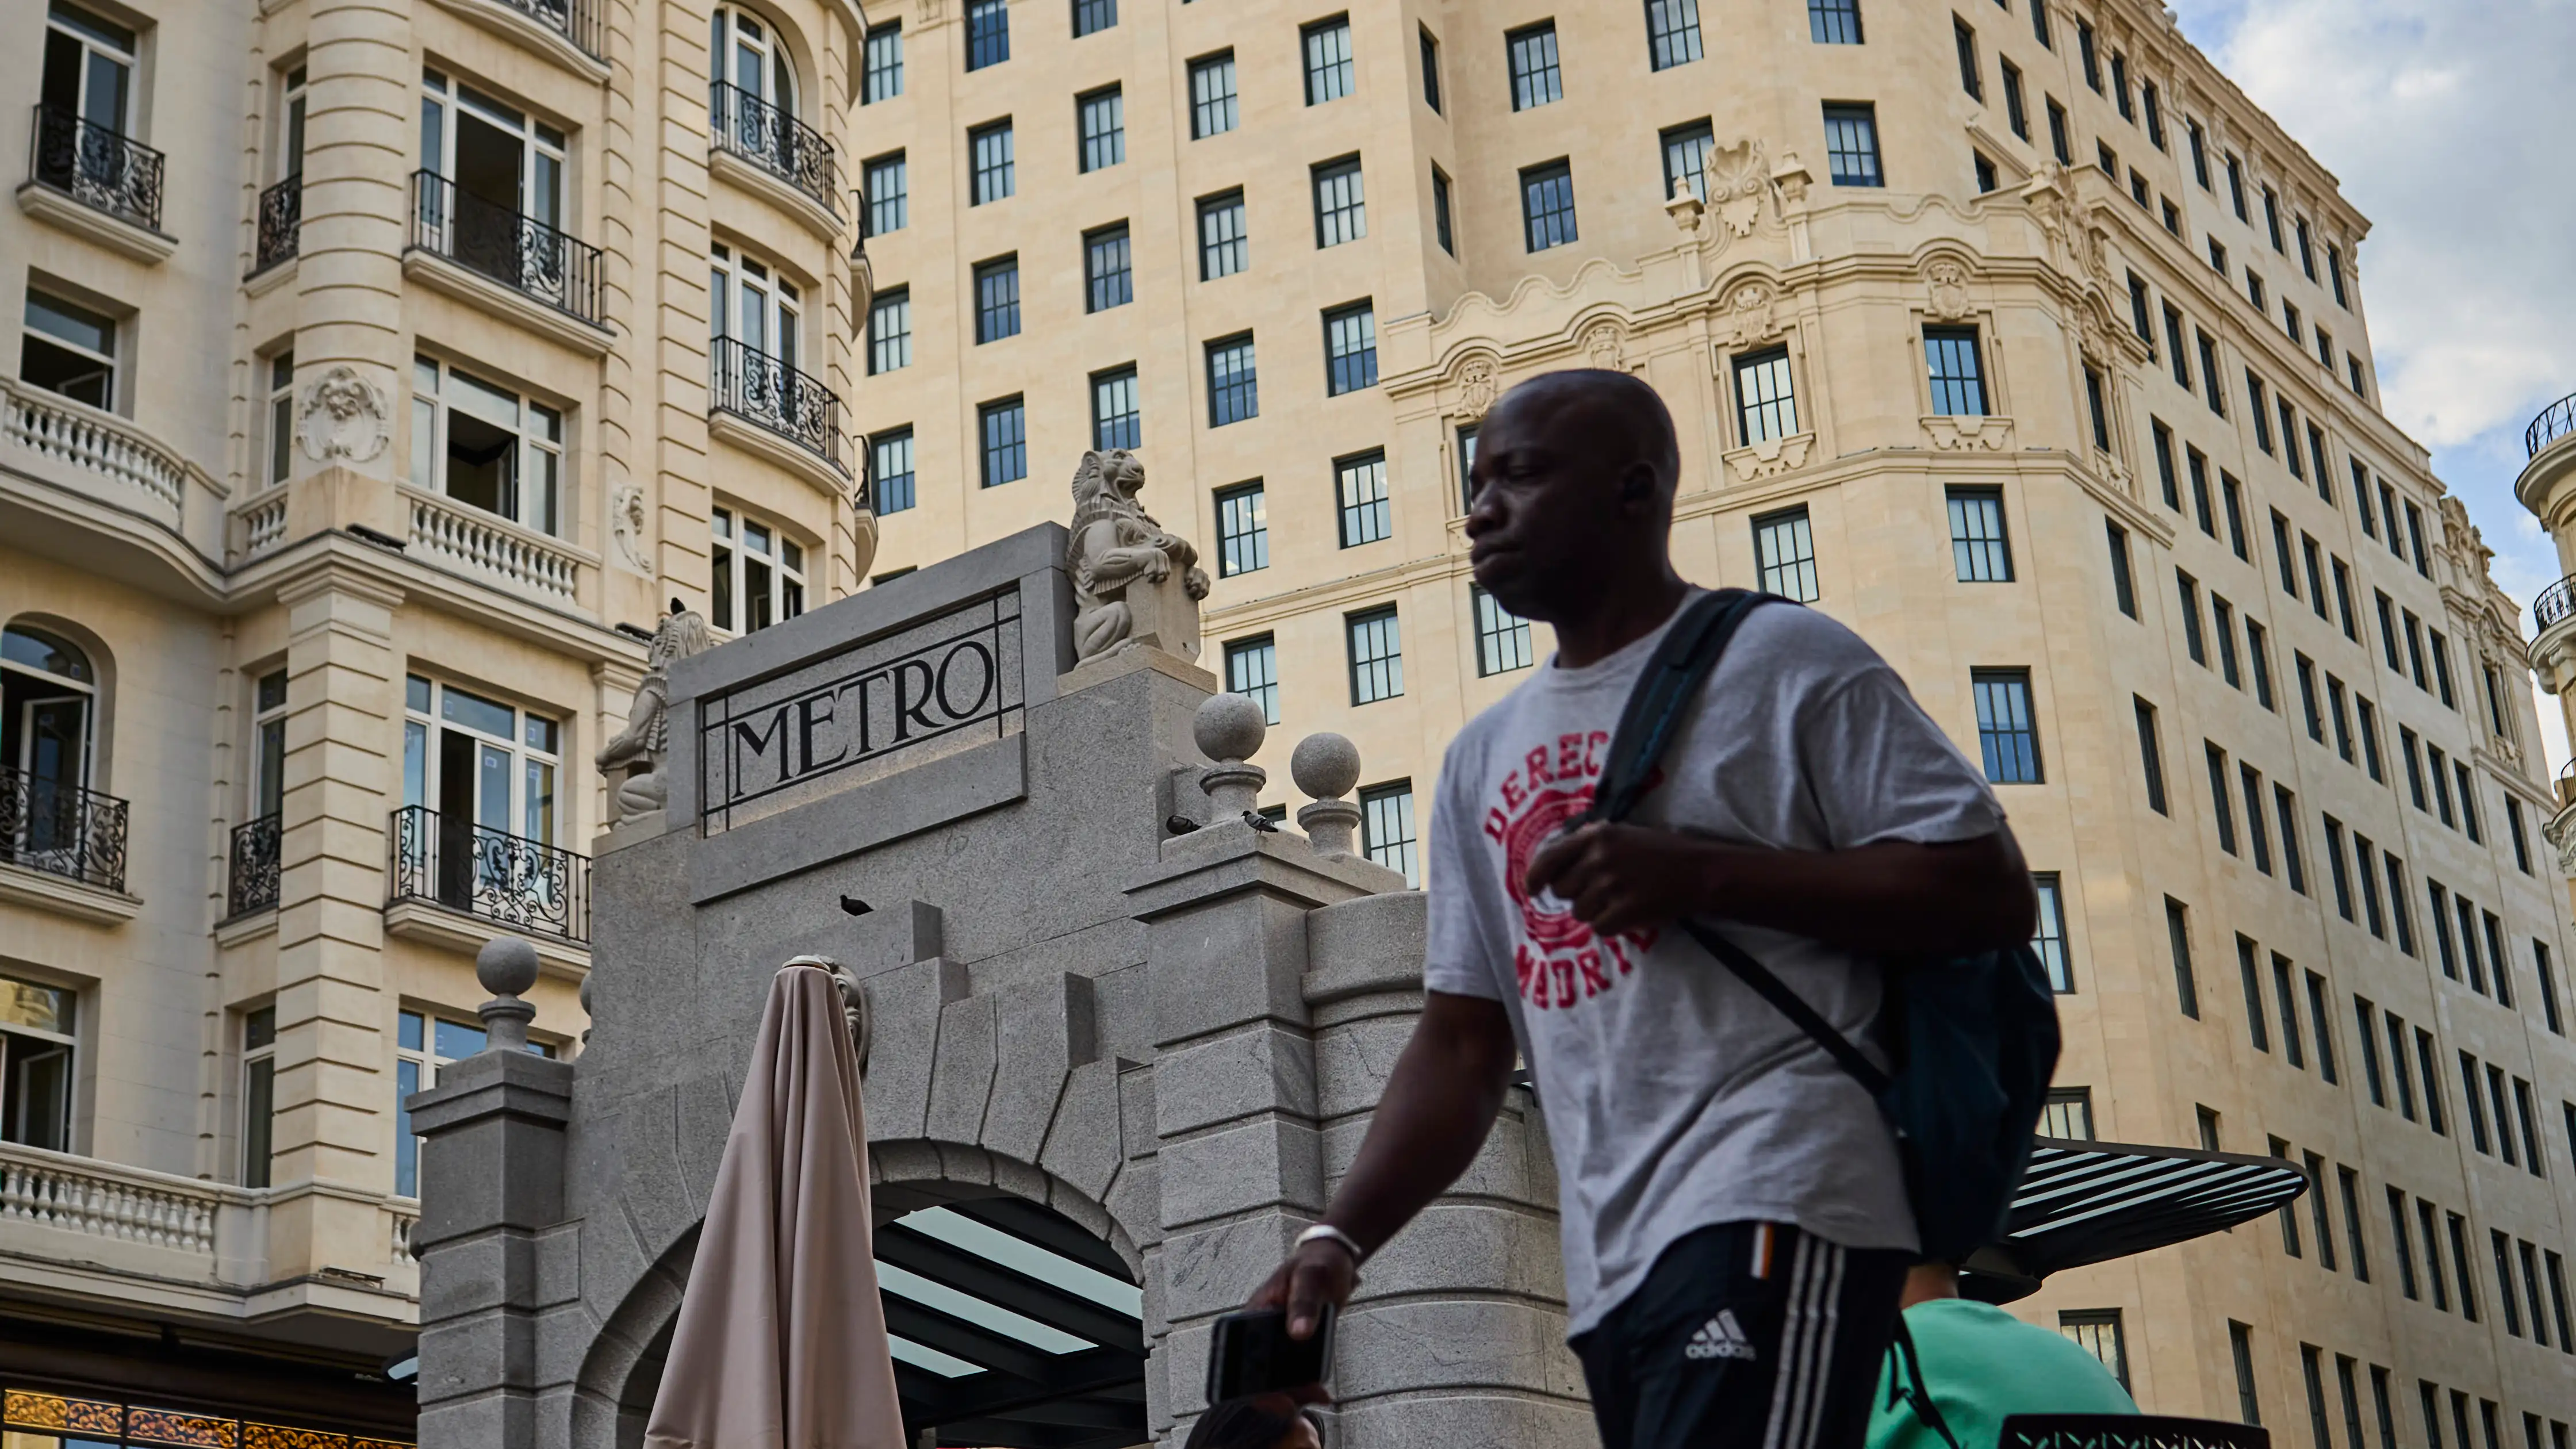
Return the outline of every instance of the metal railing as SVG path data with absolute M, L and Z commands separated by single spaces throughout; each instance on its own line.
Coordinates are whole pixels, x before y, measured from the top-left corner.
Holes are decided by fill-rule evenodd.
M 158 232 L 162 215 L 164 153 L 85 119 L 67 107 L 40 103 L 36 108 L 31 144 L 30 180 L 62 192 L 91 207 Z
M 2576 574 L 2562 579 L 2539 595 L 2531 610 L 2536 631 L 2543 631 L 2576 613 Z
M 463 189 L 428 168 L 414 172 L 412 247 L 439 255 L 591 324 L 601 323 L 602 251 L 540 221 Z
M 595 59 L 606 59 L 601 41 L 598 7 L 594 0 L 491 0 L 496 3 L 525 15 L 568 39 L 583 52 Z
M 389 824 L 389 907 L 418 901 L 525 931 L 534 931 L 577 942 L 587 939 L 587 856 L 419 806 L 394 810 Z
M 819 456 L 847 477 L 850 469 L 843 459 L 839 415 L 840 401 L 821 381 L 734 338 L 717 338 L 713 344 L 711 385 L 716 409 L 732 413 L 796 443 Z
M 2555 440 L 2576 432 L 2576 393 L 2550 404 L 2531 424 L 2526 433 L 2527 457 L 2533 457 Z
M 236 825 L 230 835 L 227 905 L 227 919 L 275 909 L 280 898 L 282 820 L 280 814 L 273 813 Z
M 301 212 L 301 176 L 298 172 L 266 188 L 259 197 L 254 275 L 297 256 L 299 249 Z
M 122 893 L 126 879 L 129 802 L 65 782 L 46 779 L 0 765 L 0 861 Z
M 711 129 L 717 146 L 769 171 L 838 216 L 840 176 L 837 152 L 829 140 L 782 109 L 732 84 L 720 81 L 711 84 Z

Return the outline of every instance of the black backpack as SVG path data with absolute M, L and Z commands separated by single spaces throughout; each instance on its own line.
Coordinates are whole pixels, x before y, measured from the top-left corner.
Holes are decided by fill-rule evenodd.
M 2029 1158 L 2060 1044 L 2053 994 L 2035 952 L 2026 944 L 1976 955 L 1884 961 L 1883 1043 L 1894 1065 L 1884 1072 L 1767 967 L 1704 922 L 1680 924 L 1701 946 L 1806 1033 L 1874 1098 L 1894 1132 L 1924 1257 L 1956 1264 L 1999 1237 Z M 1616 822 L 1631 812 L 1651 784 L 1657 763 L 1739 626 L 1756 607 L 1790 600 L 1732 588 L 1701 596 L 1686 607 L 1645 667 L 1625 707 L 1587 820 Z

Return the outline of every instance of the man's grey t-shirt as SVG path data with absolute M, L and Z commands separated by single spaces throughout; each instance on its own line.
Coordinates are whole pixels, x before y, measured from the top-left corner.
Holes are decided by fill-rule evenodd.
M 1581 1334 L 1636 1288 L 1663 1248 L 1697 1227 L 1732 1221 L 1787 1222 L 1849 1247 L 1910 1249 L 1917 1245 L 1891 1133 L 1871 1099 L 1789 1021 L 1677 930 L 1599 937 L 1554 896 L 1529 897 L 1522 883 L 1536 850 L 1588 807 L 1622 708 L 1666 626 L 1582 670 L 1549 663 L 1461 732 L 1447 753 L 1430 833 L 1428 988 L 1503 1001 L 1535 1080 L 1557 1164 L 1571 1333 Z M 1698 833 L 1727 843 L 1799 851 L 1842 850 L 1883 842 L 1946 843 L 1990 835 L 2004 818 L 1983 777 L 1915 703 L 1894 671 L 1848 628 L 1811 609 L 1773 602 L 1750 614 L 1661 762 L 1661 778 L 1631 822 Z M 1785 933 L 1719 923 L 1842 1031 L 1865 1041 L 1880 1004 L 1879 968 L 1858 954 Z

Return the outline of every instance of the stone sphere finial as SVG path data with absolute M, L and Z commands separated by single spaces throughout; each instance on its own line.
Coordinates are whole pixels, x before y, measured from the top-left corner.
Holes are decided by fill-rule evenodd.
M 540 973 L 539 956 L 533 944 L 521 938 L 499 937 L 485 944 L 476 955 L 476 974 L 483 987 L 496 995 L 477 1009 L 487 1032 L 487 1051 L 519 1052 L 528 1045 L 527 1029 L 536 1009 L 521 996 L 536 984 Z
M 1266 737 L 1267 722 L 1262 704 L 1244 694 L 1220 693 L 1211 696 L 1197 709 L 1193 723 L 1193 739 L 1202 753 L 1210 760 L 1221 764 L 1245 760 L 1257 753 Z
M 1361 772 L 1361 759 L 1354 743 L 1345 736 L 1331 732 L 1318 732 L 1303 739 L 1294 749 L 1290 762 L 1291 777 L 1299 790 L 1314 800 L 1332 800 L 1348 794 L 1355 787 Z

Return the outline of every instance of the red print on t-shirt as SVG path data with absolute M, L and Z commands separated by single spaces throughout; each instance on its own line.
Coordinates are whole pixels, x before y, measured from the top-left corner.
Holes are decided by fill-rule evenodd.
M 1504 850 L 1505 889 L 1518 908 L 1521 920 L 1514 953 L 1519 993 L 1532 1010 L 1566 1009 L 1611 989 L 1654 944 L 1657 932 L 1638 929 L 1603 939 L 1575 915 L 1570 904 L 1550 893 L 1531 894 L 1525 880 L 1537 851 L 1590 808 L 1610 740 L 1608 732 L 1567 733 L 1528 752 L 1520 766 L 1503 777 L 1496 791 L 1500 804 L 1489 807 L 1483 831 Z

